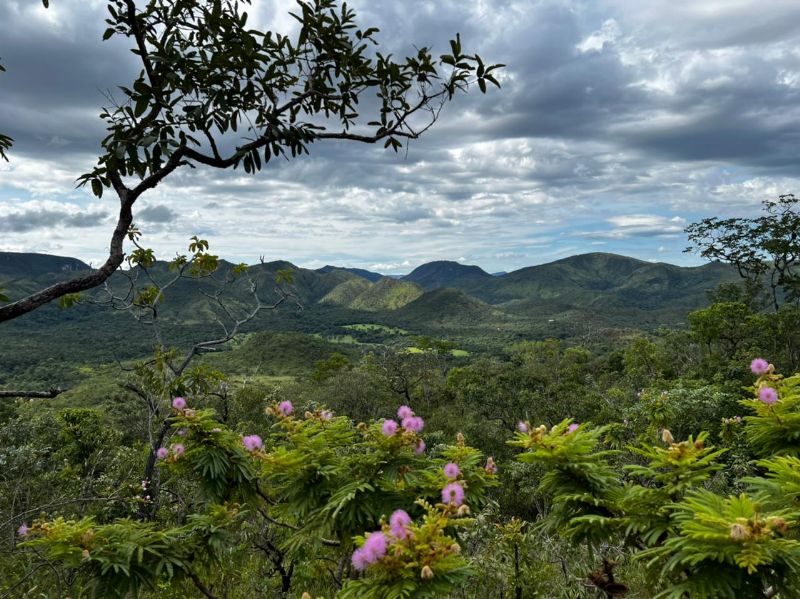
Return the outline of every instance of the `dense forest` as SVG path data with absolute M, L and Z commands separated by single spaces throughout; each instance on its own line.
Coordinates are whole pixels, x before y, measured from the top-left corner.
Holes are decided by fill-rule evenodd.
M 512 318 L 510 329 L 495 326 L 515 314 L 451 288 L 427 274 L 417 297 L 361 310 L 330 310 L 330 292 L 314 277 L 283 262 L 272 268 L 235 268 L 220 262 L 202 242 L 178 269 L 145 259 L 120 274 L 114 285 L 74 300 L 72 307 L 44 310 L 11 324 L 31 330 L 25 344 L 9 340 L 23 358 L 3 360 L 5 387 L 70 387 L 51 398 L 4 399 L 0 409 L 0 489 L 5 545 L 0 591 L 7 597 L 126 596 L 205 597 L 792 597 L 800 581 L 800 543 L 796 538 L 800 424 L 799 346 L 800 312 L 791 261 L 775 290 L 768 283 L 784 265 L 765 261 L 745 279 L 708 280 L 705 306 L 688 312 L 678 327 L 647 326 L 648 318 L 625 327 L 560 329 L 557 339 Z M 131 358 L 102 359 L 69 337 L 73 326 L 87 321 L 102 330 L 126 330 Z M 558 264 L 588 293 L 611 285 L 588 282 L 575 265 L 603 263 L 595 278 L 609 282 L 623 257 L 589 256 Z M 6 254 L 3 261 L 9 290 L 22 289 L 26 278 L 12 264 L 63 263 L 59 258 Z M 428 294 L 439 300 L 434 321 L 404 309 Z M 264 302 L 255 289 L 256 276 L 272 277 L 277 301 Z M 334 290 L 358 277 L 374 286 L 365 276 L 321 269 Z M 764 204 L 773 225 L 775 209 L 796 210 L 794 197 Z M 460 282 L 449 266 L 447 285 L 476 287 L 472 268 Z M 184 318 L 206 313 L 217 316 L 196 327 Z M 483 307 L 483 317 L 465 311 L 463 299 Z M 20 367 L 34 351 L 41 357 L 36 369 Z M 787 242 L 774 227 L 767 247 Z M 40 326 L 50 332 L 46 345 L 35 333 Z M 606 301 L 606 318 L 615 313 L 615 303 Z M 486 283 L 502 290 L 502 277 Z

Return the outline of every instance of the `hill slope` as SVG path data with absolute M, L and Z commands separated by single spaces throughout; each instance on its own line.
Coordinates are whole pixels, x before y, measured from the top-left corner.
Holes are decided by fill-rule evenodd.
M 493 277 L 476 265 L 465 265 L 452 261 L 435 261 L 419 266 L 402 279 L 416 283 L 427 289 L 435 289 L 445 287 L 452 287 L 464 290 L 474 289 Z

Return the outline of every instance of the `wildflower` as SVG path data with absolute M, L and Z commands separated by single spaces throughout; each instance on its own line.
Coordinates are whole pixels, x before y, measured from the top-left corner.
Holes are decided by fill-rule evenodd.
M 396 421 L 389 419 L 391 420 L 385 420 L 382 426 L 382 432 L 384 436 L 389 437 L 393 436 L 397 432 L 398 425 Z
M 488 457 L 486 464 L 484 469 L 487 474 L 494 475 L 497 473 L 497 467 L 492 457 Z
M 186 408 L 187 404 L 186 400 L 182 397 L 175 397 L 172 402 L 172 406 L 173 408 L 178 410 L 182 410 Z
M 527 433 L 529 429 L 528 424 L 522 421 L 519 421 L 517 425 L 517 429 L 521 432 L 523 433 Z
M 767 405 L 772 405 L 776 403 L 778 399 L 778 395 L 775 389 L 771 387 L 762 387 L 759 391 L 759 397 L 760 401 Z
M 28 535 L 29 533 L 29 527 L 24 523 L 18 528 L 17 533 L 20 537 L 24 537 Z
M 390 528 L 392 535 L 398 539 L 404 539 L 408 537 L 410 533 L 407 527 L 411 523 L 411 519 L 407 512 L 403 510 L 397 510 L 390 516 Z
M 403 420 L 414 416 L 413 410 L 409 406 L 403 405 L 398 408 L 397 413 L 398 418 L 402 421 Z
M 179 457 L 183 455 L 185 451 L 185 446 L 179 443 L 178 444 L 174 444 L 170 447 L 173 453 L 176 457 Z
M 161 459 L 165 459 L 168 457 L 169 453 L 168 449 L 165 447 L 160 447 L 157 451 L 156 453 L 158 458 Z M 144 489 L 144 484 L 143 487 Z
M 442 490 L 442 502 L 446 504 L 452 504 L 459 507 L 464 501 L 464 489 L 459 483 L 454 482 L 445 486 Z
M 286 417 L 292 414 L 294 410 L 293 405 L 290 401 L 286 400 L 279 404 L 278 408 L 279 412 L 282 416 Z
M 328 410 L 324 410 L 320 412 L 320 416 L 321 420 L 326 421 L 330 421 L 333 417 L 333 413 Z
M 579 424 L 577 423 L 573 423 L 569 425 L 567 429 L 567 433 L 572 433 L 576 431 L 579 427 Z
M 406 429 L 415 432 L 421 432 L 424 427 L 424 422 L 422 418 L 417 416 L 410 416 L 402 420 L 402 426 Z
M 370 562 L 367 559 L 365 552 L 360 548 L 355 550 L 352 556 L 351 561 L 354 568 L 358 571 L 363 571 Z
M 763 375 L 769 373 L 769 363 L 765 359 L 761 358 L 755 358 L 750 365 L 751 372 L 756 375 Z
M 179 436 L 186 436 L 188 431 L 184 428 L 183 428 L 176 430 L 176 434 Z
M 449 479 L 454 479 L 458 477 L 460 473 L 460 470 L 457 464 L 451 462 L 445 465 L 443 469 L 445 476 Z
M 426 565 L 422 568 L 421 573 L 421 578 L 425 580 L 433 578 L 434 574 L 432 569 L 427 565 Z
M 367 559 L 367 563 L 374 563 L 382 558 L 386 553 L 388 542 L 387 537 L 379 530 L 368 535 L 364 544 L 361 548 L 364 552 Z
M 426 444 L 424 440 L 422 439 L 418 439 L 415 445 L 414 449 L 415 453 L 419 455 L 424 453 L 426 448 Z
M 251 452 L 263 448 L 263 442 L 260 436 L 256 435 L 251 435 L 243 437 L 242 441 L 246 449 Z

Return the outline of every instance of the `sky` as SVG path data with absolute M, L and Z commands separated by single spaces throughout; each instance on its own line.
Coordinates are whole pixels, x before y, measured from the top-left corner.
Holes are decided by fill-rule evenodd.
M 581 253 L 601 251 L 684 265 L 701 264 L 700 258 L 686 252 L 685 226 L 704 217 L 757 216 L 762 201 L 800 190 L 800 3 L 796 0 L 524 0 L 350 0 L 362 28 L 377 26 L 382 47 L 404 57 L 419 46 L 430 46 L 437 55 L 448 51 L 448 40 L 459 31 L 466 51 L 480 53 L 486 62 L 503 63 L 502 88 L 483 96 L 475 89 L 446 106 L 435 127 L 398 154 L 374 145 L 326 141 L 313 145 L 310 156 L 277 163 L 255 176 L 203 168 L 178 173 L 137 201 L 133 217 L 145 234 L 143 241 L 165 259 L 184 251 L 192 234 L 207 238 L 213 252 L 233 262 L 285 259 L 309 269 L 331 264 L 398 274 L 431 260 L 455 260 L 494 271 L 508 271 Z M 74 185 L 77 177 L 93 168 L 105 130 L 99 114 L 107 93 L 131 82 L 140 68 L 123 38 L 102 42 L 106 2 L 98 0 L 52 0 L 46 11 L 39 0 L 0 1 L 0 57 L 8 72 L 0 74 L 0 131 L 16 139 L 9 163 L 0 162 L 0 251 L 30 251 L 77 257 L 96 265 L 104 261 L 118 206 L 111 193 L 99 200 Z M 292 34 L 289 0 L 255 0 L 249 12 L 258 27 Z

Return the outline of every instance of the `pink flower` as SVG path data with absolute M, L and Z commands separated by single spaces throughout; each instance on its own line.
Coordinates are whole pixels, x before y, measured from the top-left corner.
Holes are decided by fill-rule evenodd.
M 406 539 L 409 535 L 408 525 L 412 522 L 410 516 L 403 510 L 396 510 L 390 517 L 390 528 L 392 535 L 398 539 Z
M 156 453 L 158 458 L 161 459 L 165 459 L 168 457 L 169 453 L 168 449 L 165 447 L 160 447 L 157 451 Z
M 485 472 L 488 474 L 493 475 L 497 473 L 497 467 L 492 457 L 488 457 L 485 467 Z
M 173 408 L 178 410 L 182 410 L 186 408 L 187 404 L 186 400 L 182 397 L 175 397 L 172 402 L 172 406 Z
M 373 562 L 378 560 L 385 555 L 388 543 L 387 537 L 379 530 L 368 535 L 364 544 L 362 547 L 367 555 Z
M 523 433 L 527 433 L 528 431 L 528 425 L 524 422 L 520 421 L 517 425 L 517 429 L 521 432 Z
M 460 473 L 460 470 L 457 464 L 451 462 L 447 464 L 443 467 L 443 471 L 445 475 L 448 479 L 454 479 L 458 477 Z
M 394 436 L 397 430 L 398 426 L 397 422 L 393 420 L 389 419 L 390 420 L 385 420 L 382 426 L 382 434 L 387 437 Z
M 763 375 L 768 373 L 769 369 L 769 363 L 765 359 L 761 358 L 757 358 L 751 361 L 750 368 L 752 373 L 756 375 Z
M 424 427 L 424 421 L 421 417 L 415 416 L 410 416 L 402 420 L 402 426 L 406 429 L 415 432 L 421 432 Z
M 292 403 L 287 400 L 280 403 L 278 410 L 282 416 L 286 417 L 292 414 L 294 410 Z
M 366 539 L 364 545 L 353 553 L 351 560 L 354 568 L 359 571 L 364 570 L 366 566 L 374 563 L 381 559 L 386 553 L 388 543 L 388 539 L 380 530 L 369 534 Z
M 409 406 L 403 405 L 397 410 L 397 416 L 401 421 L 407 418 L 414 417 L 414 412 Z
M 459 484 L 454 482 L 445 486 L 442 490 L 442 502 L 446 504 L 453 504 L 456 506 L 460 506 L 464 500 L 464 488 Z
M 321 420 L 325 421 L 329 421 L 333 418 L 333 414 L 331 411 L 327 410 L 323 410 L 320 414 L 320 416 Z
M 768 387 L 762 387 L 759 391 L 759 397 L 760 401 L 767 405 L 771 405 L 775 404 L 778 400 L 778 395 L 775 389 Z
M 260 436 L 256 435 L 251 435 L 243 437 L 242 441 L 246 449 L 251 452 L 263 448 L 263 442 Z
M 24 537 L 28 535 L 29 531 L 29 527 L 24 523 L 20 525 L 21 526 L 17 529 L 17 533 L 20 537 Z
M 359 549 L 355 550 L 352 556 L 351 561 L 354 568 L 358 571 L 363 571 L 371 562 L 368 561 L 366 554 L 360 547 Z
M 185 451 L 185 446 L 179 443 L 178 444 L 174 444 L 170 447 L 173 453 L 176 457 L 179 457 L 183 455 Z
M 418 439 L 416 443 L 414 448 L 414 452 L 419 455 L 424 453 L 426 448 L 426 444 L 424 440 L 422 439 Z
M 186 436 L 188 431 L 184 428 L 183 428 L 176 430 L 176 434 L 179 436 Z
M 577 423 L 573 423 L 569 425 L 567 429 L 567 433 L 572 433 L 576 431 L 579 427 L 579 424 Z

